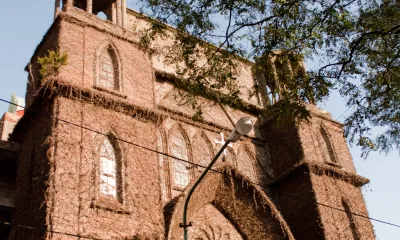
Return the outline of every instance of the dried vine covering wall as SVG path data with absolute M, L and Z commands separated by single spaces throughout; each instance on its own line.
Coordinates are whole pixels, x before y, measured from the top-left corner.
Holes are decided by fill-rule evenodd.
M 348 182 L 342 180 L 338 180 L 329 176 L 323 175 L 312 175 L 311 179 L 316 197 L 317 202 L 329 203 L 330 206 L 366 216 L 368 216 L 368 214 L 360 188 Z M 355 216 L 355 215 L 322 206 L 318 206 L 317 211 L 318 209 L 325 234 L 325 239 L 353 239 L 357 240 L 366 239 L 375 239 L 375 237 L 370 220 L 365 218 Z
M 123 181 L 123 193 L 122 202 L 111 200 L 107 202 L 102 201 L 98 194 L 99 182 L 98 178 L 99 160 L 99 149 L 105 137 L 98 134 L 71 126 L 60 122 L 55 130 L 56 141 L 59 146 L 54 156 L 56 163 L 52 186 L 55 199 L 52 200 L 52 211 L 49 216 L 52 221 L 54 230 L 59 231 L 76 232 L 85 236 L 101 238 L 114 238 L 123 239 L 123 237 L 146 236 L 156 239 L 163 235 L 162 228 L 163 222 L 161 209 L 160 186 L 158 179 L 157 154 L 138 148 L 134 148 L 130 145 L 119 141 L 118 145 L 121 151 L 121 156 L 118 160 L 122 163 L 121 173 Z M 155 150 L 155 123 L 150 121 L 143 122 L 122 114 L 64 98 L 57 98 L 59 109 L 58 116 L 63 119 L 76 122 L 78 118 L 81 125 L 88 126 L 97 131 L 107 133 L 112 133 L 119 138 L 132 142 L 138 142 L 144 146 Z M 67 210 L 66 205 L 70 206 Z
M 17 190 L 15 200 L 16 211 L 13 217 L 13 225 L 29 226 L 31 228 L 21 227 L 13 227 L 10 235 L 10 239 L 41 239 L 46 233 L 48 225 L 47 216 L 49 204 L 48 198 L 50 177 L 49 173 L 52 166 L 50 160 L 54 147 L 54 143 L 51 138 L 53 129 L 54 121 L 49 118 L 44 118 L 39 114 L 31 112 L 26 112 L 24 116 L 17 125 L 13 133 L 10 137 L 10 141 L 20 143 L 21 149 L 17 165 L 18 172 L 17 177 Z M 55 106 L 50 102 L 43 104 L 36 104 L 34 107 L 40 111 L 52 113 Z M 31 128 L 30 122 L 35 122 L 35 128 Z
M 313 118 L 308 122 L 299 123 L 289 120 L 280 122 L 272 121 L 266 122 L 264 126 L 265 134 L 271 155 L 271 163 L 278 178 L 274 180 L 273 185 L 278 193 L 280 210 L 287 221 L 296 239 L 375 239 L 372 226 L 369 220 L 345 212 L 350 212 L 368 216 L 360 187 L 370 181 L 357 175 L 347 146 L 343 134 L 342 126 L 331 120 L 329 115 L 316 109 L 312 109 Z M 330 206 L 337 209 L 326 207 Z
M 285 239 L 290 240 L 294 239 L 292 234 L 288 226 L 273 203 L 261 189 L 250 182 L 250 179 L 237 172 L 237 169 L 228 165 L 222 165 L 216 169 L 225 174 L 210 173 L 199 186 L 194 193 L 188 207 L 188 220 L 195 221 L 203 211 L 202 219 L 197 221 L 191 230 L 192 235 L 199 231 L 220 236 L 218 229 L 225 222 L 210 222 L 217 214 L 208 206 L 212 205 L 219 213 L 225 216 L 238 232 L 232 233 L 231 228 L 223 228 L 225 234 L 229 234 L 234 239 L 262 239 L 281 240 Z M 173 214 L 168 239 L 179 239 L 182 234 L 182 229 L 178 227 L 182 214 L 184 198 L 180 197 L 176 206 L 176 210 Z M 242 238 L 237 238 L 239 234 Z
M 250 115 L 253 111 L 246 112 L 217 104 L 205 97 L 199 99 L 208 111 L 203 118 L 192 121 L 193 110 L 179 103 L 176 86 L 172 81 L 158 81 L 151 58 L 136 45 L 137 36 L 86 13 L 71 9 L 71 13 L 61 13 L 38 48 L 28 67 L 30 84 L 27 93 L 27 105 L 54 117 L 28 113 L 17 126 L 13 139 L 22 144 L 17 209 L 15 224 L 31 226 L 22 230 L 13 228 L 14 239 L 73 239 L 81 237 L 99 239 L 179 239 L 178 219 L 181 213 L 171 206 L 182 200 L 183 188 L 174 188 L 174 161 L 180 161 L 164 154 L 174 155 L 176 139 L 184 146 L 184 171 L 190 174 L 190 181 L 201 172 L 197 164 L 205 165 L 208 161 L 195 156 L 210 158 L 219 149 L 220 133 L 228 134 L 234 122 L 241 117 Z M 335 238 L 335 229 L 352 229 L 363 223 L 342 214 L 329 218 L 331 212 L 316 205 L 318 201 L 367 214 L 358 188 L 368 180 L 357 176 L 341 132 L 341 126 L 314 110 L 315 117 L 311 122 L 298 125 L 291 121 L 259 123 L 255 115 L 251 116 L 257 124 L 254 133 L 228 148 L 228 155 L 216 162 L 223 174 L 213 174 L 201 187 L 202 194 L 192 203 L 193 217 L 199 219 L 208 212 L 219 211 L 230 223 L 218 225 L 226 227 L 232 235 L 257 239 L 302 239 Z M 105 198 L 101 194 L 101 150 L 106 139 L 115 151 L 117 169 L 114 175 L 118 186 L 117 198 Z M 68 64 L 57 69 L 57 74 L 44 79 L 39 76 L 38 57 L 43 57 L 49 48 L 68 55 Z M 117 82 L 117 88 L 109 89 L 98 86 L 99 58 L 104 50 L 112 52 L 113 62 L 112 70 Z M 365 224 L 362 229 L 344 232 L 345 236 L 373 236 L 372 229 Z M 253 184 L 271 185 L 276 188 L 274 199 L 280 214 L 264 190 Z M 295 194 L 297 198 L 282 195 L 279 191 Z M 215 209 L 202 209 L 205 204 L 212 204 Z M 328 197 L 331 192 L 337 194 L 337 198 Z
M 195 140 L 200 132 L 203 139 L 219 138 L 218 128 L 199 129 L 200 122 L 197 127 L 188 119 L 171 115 L 164 111 L 148 110 L 130 105 L 123 98 L 98 91 L 69 84 L 59 78 L 49 78 L 43 80 L 41 89 L 33 106 L 37 110 L 37 104 L 50 104 L 48 109 L 38 109 L 56 117 L 49 123 L 44 120 L 43 124 L 48 124 L 49 131 L 46 136 L 46 142 L 36 137 L 38 146 L 47 142 L 50 151 L 41 157 L 43 164 L 48 164 L 46 169 L 36 169 L 27 164 L 20 168 L 28 171 L 39 171 L 47 177 L 43 188 L 46 190 L 39 202 L 26 201 L 17 203 L 23 210 L 28 203 L 31 209 L 41 209 L 42 213 L 37 225 L 26 222 L 26 226 L 40 227 L 44 230 L 30 239 L 40 239 L 46 236 L 56 239 L 60 232 L 101 239 L 123 239 L 135 236 L 152 239 L 162 238 L 164 234 L 164 220 L 159 167 L 156 153 L 145 149 L 134 147 L 125 141 L 136 143 L 149 149 L 157 149 L 156 130 L 173 131 L 173 125 L 180 124 L 187 135 L 189 143 Z M 117 141 L 122 164 L 121 173 L 123 177 L 123 202 L 103 201 L 98 198 L 98 179 L 99 149 L 106 136 L 99 133 L 112 134 L 123 141 Z M 260 176 L 267 175 L 257 164 L 253 155 L 248 159 L 258 171 L 239 167 L 241 172 L 254 180 L 259 181 L 254 175 Z M 256 151 L 247 139 L 236 145 L 231 153 L 241 155 L 241 151 Z M 23 128 L 29 126 L 29 120 L 33 123 L 49 117 L 39 115 L 38 119 L 22 120 L 16 130 L 23 137 Z M 26 211 L 20 211 L 15 223 L 19 223 L 26 215 Z M 20 189 L 20 193 L 25 194 L 31 191 L 31 185 L 25 189 Z M 91 131 L 64 122 L 67 121 L 85 127 L 89 127 Z M 193 148 L 192 154 L 200 154 L 201 148 Z M 41 132 L 40 128 L 31 128 L 31 131 Z M 22 174 L 27 179 L 31 179 L 30 174 Z M 214 152 L 214 143 L 210 152 Z M 236 167 L 236 162 L 230 163 Z M 17 184 L 23 184 L 24 179 Z M 32 216 L 38 213 L 32 211 Z M 221 158 L 219 164 L 223 163 Z

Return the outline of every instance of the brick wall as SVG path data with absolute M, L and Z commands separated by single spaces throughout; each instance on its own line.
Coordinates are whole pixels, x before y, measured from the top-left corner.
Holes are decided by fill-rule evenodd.
M 326 204 L 338 209 L 342 209 L 357 214 L 368 216 L 368 214 L 360 188 L 355 186 L 348 182 L 336 179 L 323 175 L 312 175 L 311 179 L 315 193 L 316 201 Z M 365 218 L 354 215 L 323 206 L 319 204 L 318 209 L 325 234 L 324 239 L 351 239 L 360 240 L 375 239 L 375 237 L 370 220 Z M 348 207 L 345 206 L 347 203 Z
M 137 105 L 148 108 L 154 108 L 153 75 L 150 59 L 144 51 L 139 50 L 138 45 L 127 39 L 122 39 L 101 29 L 92 27 L 87 24 L 92 22 L 101 26 L 103 21 L 94 16 L 88 16 L 80 22 L 82 17 L 79 13 L 67 15 L 65 12 L 64 17 L 67 21 L 61 21 L 60 39 L 59 43 L 61 52 L 66 52 L 69 58 L 68 65 L 60 69 L 59 77 L 72 83 L 77 84 L 83 87 L 93 87 L 95 84 L 97 71 L 96 67 L 98 51 L 107 44 L 111 44 L 116 52 L 119 64 L 119 69 L 121 76 L 121 89 L 118 93 L 126 96 L 129 101 Z M 79 17 L 73 21 L 68 21 L 69 18 L 73 18 L 75 16 Z
M 332 120 L 325 114 L 321 114 L 319 109 L 311 109 L 312 117 L 309 122 L 304 122 L 297 124 L 291 121 L 271 121 L 266 123 L 262 129 L 266 137 L 271 156 L 271 162 L 276 179 L 273 185 L 277 198 L 277 203 L 285 219 L 288 223 L 296 239 L 375 239 L 372 226 L 369 220 L 343 211 L 369 216 L 359 187 L 369 181 L 357 175 L 343 133 L 342 125 Z M 332 206 L 336 210 L 322 205 Z M 321 169 L 316 172 L 316 168 Z
M 99 180 L 97 176 L 100 160 L 98 151 L 106 136 L 69 125 L 58 121 L 53 137 L 57 145 L 53 158 L 54 162 L 51 183 L 51 211 L 48 216 L 53 225 L 53 230 L 63 232 L 98 238 L 131 238 L 137 235 L 148 235 L 155 239 L 162 235 L 162 228 L 163 222 L 159 180 L 156 154 L 134 146 L 125 142 L 116 141 L 121 151 L 120 159 L 122 166 L 121 172 L 123 197 L 121 203 L 116 201 L 109 204 L 104 204 L 99 195 Z M 72 100 L 61 98 L 57 100 L 59 112 L 58 117 L 84 126 L 88 126 L 92 129 L 106 134 L 112 132 L 118 138 L 141 145 L 148 148 L 155 149 L 155 123 L 139 121 L 131 117 L 119 113 Z
M 17 161 L 17 170 L 15 206 L 15 212 L 13 218 L 13 227 L 11 232 L 10 239 L 43 239 L 44 235 L 49 223 L 46 218 L 48 211 L 51 211 L 48 204 L 49 202 L 47 196 L 49 175 L 50 169 L 49 154 L 51 154 L 51 149 L 49 139 L 51 135 L 53 123 L 52 119 L 33 112 L 27 112 L 19 122 L 10 138 L 10 142 L 18 142 L 21 147 L 19 157 Z M 53 105 L 50 100 L 43 105 L 36 103 L 33 107 L 39 111 L 49 114 L 53 114 Z M 16 225 L 22 225 L 18 228 Z
M 137 46 L 138 37 L 134 33 L 79 10 L 72 9 L 67 13 L 61 13 L 37 49 L 33 58 L 31 72 L 27 92 L 27 105 L 56 116 L 61 119 L 143 146 L 146 150 L 123 141 L 116 141 L 120 164 L 119 181 L 122 197 L 118 200 L 106 201 L 99 196 L 99 149 L 106 136 L 71 125 L 59 120 L 55 121 L 32 114 L 24 117 L 12 139 L 23 144 L 19 165 L 16 223 L 34 227 L 34 234 L 29 230 L 12 230 L 16 239 L 41 239 L 45 237 L 45 230 L 49 231 L 50 239 L 67 239 L 65 234 L 78 235 L 95 238 L 111 238 L 120 239 L 145 236 L 151 239 L 162 238 L 168 230 L 164 222 L 163 207 L 174 196 L 165 197 L 171 190 L 171 159 L 159 156 L 149 149 L 157 149 L 157 132 L 163 138 L 162 151 L 171 155 L 170 135 L 179 130 L 187 144 L 189 162 L 205 164 L 209 161 L 197 157 L 206 155 L 199 142 L 203 142 L 210 152 L 210 159 L 220 146 L 213 140 L 221 140 L 220 133 L 227 135 L 239 118 L 250 114 L 227 107 L 223 107 L 207 99 L 199 98 L 204 107 L 204 120 L 197 122 L 192 120 L 193 110 L 178 101 L 172 83 L 155 81 L 154 68 L 159 65 Z M 344 198 L 349 209 L 365 213 L 365 206 L 358 188 L 341 180 L 315 174 L 304 166 L 293 171 L 299 164 L 310 163 L 333 167 L 354 175 L 355 169 L 339 124 L 313 110 L 314 117 L 311 122 L 298 125 L 291 121 L 271 121 L 256 127 L 254 133 L 234 144 L 225 160 L 247 179 L 255 183 L 264 184 L 274 182 L 276 202 L 297 239 L 320 239 L 324 237 L 335 238 L 337 233 L 333 229 L 347 229 L 346 237 L 358 220 L 329 221 L 329 212 L 316 205 L 316 201 L 325 201 L 336 206 L 343 205 L 340 199 L 327 198 L 332 192 Z M 101 102 L 84 101 L 67 93 L 55 92 L 64 96 L 36 96 L 39 80 L 37 58 L 43 56 L 49 48 L 68 53 L 68 64 L 60 69 L 57 77 L 71 87 L 80 88 L 87 95 L 96 94 L 104 99 L 123 102 L 123 106 L 102 106 Z M 95 87 L 98 73 L 98 63 L 99 51 L 109 45 L 116 54 L 121 91 L 107 91 Z M 237 199 L 246 196 L 236 217 L 244 225 L 251 223 L 239 218 L 250 204 L 253 212 L 258 208 L 249 201 L 255 194 L 241 189 L 235 193 Z M 123 109 L 136 107 L 155 115 L 158 120 Z M 248 66 L 243 69 L 243 85 L 252 85 Z M 191 179 L 201 171 L 191 166 Z M 370 225 L 365 227 L 366 236 L 372 236 Z M 229 194 L 232 188 L 224 188 L 223 194 Z M 294 195 L 299 198 L 282 195 L 279 191 Z M 254 226 L 261 226 L 266 222 L 254 222 Z M 216 166 L 224 164 L 221 157 Z M 349 195 L 341 195 L 349 189 Z M 339 214 L 335 219 L 345 218 Z M 257 122 L 256 116 L 250 116 Z M 330 191 L 331 186 L 338 186 Z M 230 204 L 229 199 L 224 204 Z

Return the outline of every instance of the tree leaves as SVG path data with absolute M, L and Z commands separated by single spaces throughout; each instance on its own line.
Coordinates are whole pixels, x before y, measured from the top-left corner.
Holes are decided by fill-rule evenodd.
M 313 103 L 323 101 L 333 89 L 339 89 L 341 95 L 347 98 L 347 105 L 355 111 L 346 121 L 346 133 L 350 141 L 362 146 L 366 153 L 370 150 L 390 151 L 394 148 L 400 149 L 400 138 L 399 134 L 400 122 L 400 77 L 400 4 L 398 0 L 246 0 L 169 0 L 163 1 L 145 0 L 146 5 L 144 9 L 151 16 L 172 26 L 177 29 L 174 41 L 165 53 L 168 63 L 176 65 L 177 74 L 189 82 L 188 86 L 196 86 L 192 94 L 199 91 L 198 87 L 215 91 L 222 91 L 238 98 L 242 97 L 235 80 L 240 68 L 239 57 L 244 57 L 254 62 L 253 69 L 254 76 L 262 76 L 265 86 L 258 85 L 256 91 L 268 86 L 273 94 L 279 94 L 281 103 L 277 111 L 276 107 L 265 106 L 279 113 L 303 113 L 305 102 Z M 276 76 L 271 76 L 271 66 L 268 62 L 271 57 L 279 60 L 275 64 L 290 64 L 294 57 L 308 61 L 314 60 L 316 66 L 308 70 L 307 74 L 298 72 L 277 72 L 279 84 L 272 83 Z M 150 42 L 163 32 L 154 24 L 143 38 L 143 45 L 150 46 Z M 370 136 L 371 126 L 382 126 L 386 130 L 374 139 Z M 199 108 L 194 97 L 189 97 L 193 106 Z M 265 102 L 270 102 L 270 96 L 265 96 Z

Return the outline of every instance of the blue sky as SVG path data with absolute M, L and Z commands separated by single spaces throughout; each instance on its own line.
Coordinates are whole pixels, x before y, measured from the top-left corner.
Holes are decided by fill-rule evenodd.
M 0 63 L 1 77 L 0 98 L 9 100 L 13 91 L 19 96 L 25 97 L 26 88 L 26 75 L 24 69 L 30 58 L 34 50 L 53 21 L 54 5 L 54 0 L 25 0 L 21 1 L 3 1 L 0 10 Z M 370 179 L 371 183 L 363 188 L 363 193 L 365 197 L 368 210 L 371 217 L 400 225 L 400 195 L 398 183 L 400 183 L 400 164 L 399 153 L 395 151 L 388 155 L 376 153 L 372 153 L 367 160 L 360 158 L 360 149 L 352 146 L 351 150 L 358 173 L 359 174 Z M 330 98 L 324 103 L 321 106 L 332 113 L 333 118 L 343 122 L 344 118 L 337 119 L 346 109 L 345 103 L 338 94 L 332 94 Z M 383 240 L 399 239 L 400 233 L 400 228 L 398 228 L 380 223 L 372 222 L 378 239 Z M 8 105 L 0 102 L 0 112 L 6 111 Z M 133 4 L 128 1 L 128 7 L 135 8 Z M 350 111 L 345 114 L 352 114 Z

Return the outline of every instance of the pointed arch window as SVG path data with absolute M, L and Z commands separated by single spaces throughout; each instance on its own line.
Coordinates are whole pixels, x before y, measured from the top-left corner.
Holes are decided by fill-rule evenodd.
M 195 135 L 193 142 L 193 152 L 195 153 L 193 157 L 195 163 L 200 165 L 203 166 L 203 167 L 197 166 L 199 167 L 196 167 L 195 175 L 199 175 L 200 174 L 204 171 L 204 166 L 205 167 L 209 164 L 212 159 L 213 149 L 211 143 L 207 137 L 204 133 L 199 133 Z
M 337 159 L 335 153 L 334 148 L 331 141 L 330 135 L 327 129 L 323 126 L 321 126 L 320 129 L 320 133 L 322 138 L 320 142 L 322 154 L 325 161 L 326 162 L 337 163 Z
M 98 70 L 97 77 L 96 86 L 102 88 L 115 91 L 120 91 L 120 81 L 119 66 L 116 53 L 114 49 L 111 45 L 107 45 L 99 54 L 98 59 Z
M 239 150 L 237 163 L 239 171 L 241 172 L 253 182 L 254 182 L 258 179 L 257 172 L 255 166 L 255 160 L 253 156 L 252 157 L 247 147 L 241 147 Z
M 346 199 L 342 198 L 342 205 L 347 217 L 349 222 L 349 226 L 351 231 L 352 236 L 354 240 L 358 240 L 360 239 L 360 235 L 357 228 L 356 224 L 356 220 L 355 220 L 351 210 L 351 208 L 348 201 Z
M 100 151 L 100 174 L 99 178 L 100 182 L 99 187 L 99 193 L 101 197 L 105 197 L 120 200 L 120 180 L 119 182 L 120 166 L 119 161 L 118 161 L 115 147 L 112 143 L 108 137 L 103 142 Z
M 237 167 L 237 161 L 235 155 L 235 154 L 232 148 L 227 148 L 227 154 L 223 156 L 223 161 L 231 165 L 232 166 Z
M 172 198 L 176 195 L 188 185 L 191 179 L 191 167 L 189 163 L 184 161 L 189 161 L 189 154 L 187 142 L 181 132 L 177 130 L 178 131 L 173 131 L 169 138 L 169 148 L 170 154 L 178 159 L 171 158 L 171 164 L 170 168 L 171 176 L 171 183 L 173 191 Z M 181 158 L 183 160 L 177 160 Z

